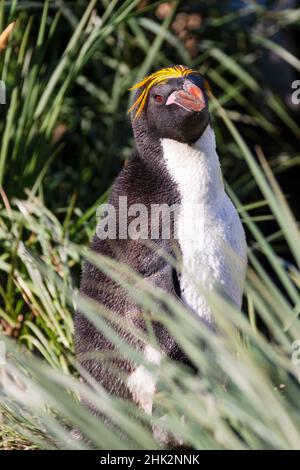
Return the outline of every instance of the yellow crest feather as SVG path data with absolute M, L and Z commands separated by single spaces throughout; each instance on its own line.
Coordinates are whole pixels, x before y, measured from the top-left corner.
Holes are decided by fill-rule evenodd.
M 138 89 L 144 87 L 144 89 L 141 93 L 136 101 L 132 105 L 128 111 L 129 113 L 136 108 L 137 109 L 134 118 L 135 119 L 140 115 L 144 107 L 148 97 L 151 88 L 157 84 L 161 84 L 167 80 L 171 78 L 178 78 L 187 76 L 192 73 L 198 73 L 192 69 L 182 65 L 176 65 L 178 66 L 164 68 L 157 71 L 147 76 L 141 81 L 130 88 L 129 90 L 133 90 Z

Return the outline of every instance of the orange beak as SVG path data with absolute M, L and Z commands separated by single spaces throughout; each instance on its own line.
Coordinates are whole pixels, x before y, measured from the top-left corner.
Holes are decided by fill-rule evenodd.
M 206 106 L 204 96 L 200 88 L 190 81 L 186 79 L 183 85 L 183 89 L 174 91 L 170 95 L 167 100 L 166 105 L 176 104 L 181 107 L 191 112 L 199 112 L 203 110 Z

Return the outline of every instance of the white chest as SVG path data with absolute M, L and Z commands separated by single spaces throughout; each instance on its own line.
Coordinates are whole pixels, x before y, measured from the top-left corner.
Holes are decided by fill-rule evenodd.
M 215 140 L 213 131 L 209 126 L 197 143 L 191 146 L 169 139 L 162 139 L 163 155 L 170 173 L 177 184 L 181 199 L 181 204 L 177 222 L 177 234 L 182 256 L 182 269 L 180 281 L 181 297 L 200 317 L 209 322 L 211 321 L 211 312 L 205 298 L 205 292 L 213 290 L 221 291 L 225 295 L 239 307 L 241 304 L 246 265 L 246 244 L 244 232 L 237 211 L 226 194 L 224 189 L 218 156 L 215 149 Z

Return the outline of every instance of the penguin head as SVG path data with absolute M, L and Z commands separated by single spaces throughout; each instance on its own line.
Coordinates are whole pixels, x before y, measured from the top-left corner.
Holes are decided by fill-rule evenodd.
M 143 137 L 147 133 L 153 137 L 158 139 L 167 138 L 190 144 L 196 142 L 201 136 L 205 130 L 209 122 L 208 100 L 209 90 L 206 80 L 197 72 L 184 66 L 179 66 L 162 69 L 147 77 L 141 82 L 135 85 L 132 89 L 137 89 L 135 101 L 129 111 L 131 112 L 133 129 L 136 137 L 140 136 Z

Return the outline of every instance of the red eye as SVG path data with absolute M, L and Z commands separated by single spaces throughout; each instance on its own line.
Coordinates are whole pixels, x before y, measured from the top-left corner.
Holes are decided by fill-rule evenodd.
M 156 102 L 161 103 L 163 101 L 163 97 L 160 95 L 155 95 L 154 98 Z

